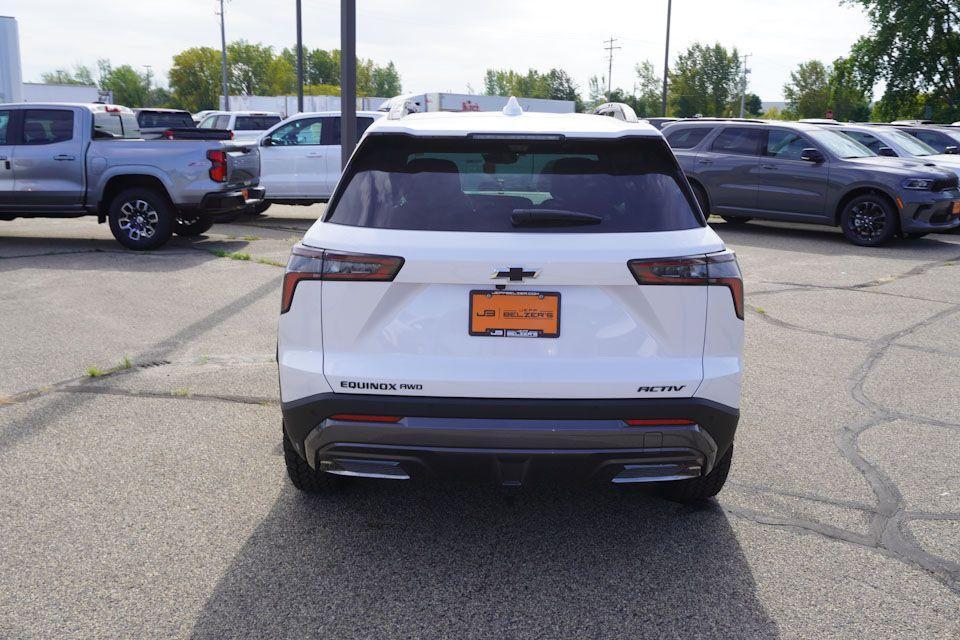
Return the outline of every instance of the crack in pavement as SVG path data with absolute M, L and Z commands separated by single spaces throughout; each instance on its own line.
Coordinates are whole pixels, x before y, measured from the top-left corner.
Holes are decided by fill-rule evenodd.
M 204 401 L 226 402 L 264 406 L 280 405 L 276 398 L 224 394 L 194 393 L 190 392 L 183 394 L 168 392 L 144 390 L 132 390 L 112 387 L 83 385 L 69 385 L 55 389 L 56 393 L 84 393 L 130 397 L 173 400 Z

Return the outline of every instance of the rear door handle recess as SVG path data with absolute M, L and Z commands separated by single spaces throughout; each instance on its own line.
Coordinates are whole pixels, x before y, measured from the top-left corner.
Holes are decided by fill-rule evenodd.
M 714 160 L 710 159 L 699 159 L 697 162 L 700 164 L 712 164 Z
M 54 157 L 54 160 L 59 161 L 73 161 L 76 159 L 75 156 L 63 154 Z
M 307 157 L 314 158 L 320 158 L 324 157 L 324 153 L 309 153 L 308 152 Z

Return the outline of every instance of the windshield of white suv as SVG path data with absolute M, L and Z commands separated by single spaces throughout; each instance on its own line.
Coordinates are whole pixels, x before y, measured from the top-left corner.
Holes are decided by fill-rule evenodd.
M 345 225 L 390 229 L 491 232 L 535 231 L 593 233 L 672 231 L 703 226 L 691 193 L 680 175 L 676 161 L 662 139 L 536 141 L 420 138 L 395 135 L 376 135 L 368 138 L 358 151 L 328 210 L 326 221 Z
M 902 131 L 896 129 L 892 129 L 885 133 L 912 156 L 921 156 L 936 155 L 940 153 L 929 145 L 915 137 Z
M 835 156 L 846 159 L 853 158 L 873 157 L 877 155 L 868 148 L 849 137 L 836 131 L 828 130 L 811 130 L 804 132 L 808 135 L 815 141 L 825 147 Z

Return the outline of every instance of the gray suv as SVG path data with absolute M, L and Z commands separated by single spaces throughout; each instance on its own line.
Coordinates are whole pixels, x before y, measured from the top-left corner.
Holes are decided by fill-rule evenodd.
M 662 132 L 673 149 L 705 213 L 714 213 L 730 223 L 744 223 L 752 218 L 840 226 L 846 238 L 856 245 L 877 246 L 896 236 L 915 237 L 960 226 L 960 193 L 957 175 L 922 161 L 901 158 L 879 157 L 863 145 L 839 132 L 804 123 L 681 121 L 666 126 Z

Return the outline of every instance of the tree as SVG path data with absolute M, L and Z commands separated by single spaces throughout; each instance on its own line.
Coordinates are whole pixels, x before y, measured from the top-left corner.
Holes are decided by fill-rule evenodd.
M 634 108 L 638 116 L 643 117 L 659 116 L 662 112 L 662 92 L 661 80 L 656 74 L 653 64 L 648 60 L 635 65 L 636 80 L 635 87 L 636 104 Z
M 373 71 L 372 78 L 371 95 L 382 97 L 390 97 L 398 95 L 402 93 L 402 86 L 400 76 L 394 63 L 391 60 L 386 67 L 375 67 Z
M 868 92 L 864 87 L 865 83 L 851 60 L 839 57 L 828 69 L 821 61 L 813 60 L 800 64 L 795 72 L 791 72 L 790 80 L 784 87 L 784 94 L 790 110 L 801 118 L 823 118 L 830 111 L 837 120 L 867 120 L 870 114 Z
M 57 69 L 51 72 L 45 72 L 41 74 L 41 81 L 46 84 L 86 85 L 96 85 L 91 69 L 83 65 L 75 65 L 72 72 L 65 69 Z
M 270 69 L 275 57 L 272 47 L 259 44 L 252 44 L 243 39 L 227 44 L 227 57 L 229 70 L 228 79 L 228 85 L 231 93 L 242 95 L 271 95 L 271 86 Z
M 98 63 L 100 78 L 100 90 L 112 92 L 114 103 L 134 108 L 146 106 L 150 100 L 151 80 L 150 72 L 140 73 L 128 64 L 113 68 L 109 60 L 101 59 Z
M 670 74 L 669 102 L 675 115 L 682 117 L 689 117 L 699 114 L 705 116 L 721 116 L 732 115 L 731 98 L 739 95 L 741 84 L 742 65 L 740 56 L 736 48 L 729 51 L 718 43 L 711 45 L 695 43 L 677 57 L 673 70 Z
M 202 110 L 219 108 L 219 96 L 221 92 L 221 64 L 219 51 L 208 47 L 193 47 L 176 54 L 168 77 L 174 100 L 180 107 L 194 112 Z
M 760 117 L 763 113 L 763 105 L 762 100 L 758 95 L 751 93 L 747 93 L 745 99 L 745 115 L 748 117 Z
M 878 81 L 883 81 L 886 86 L 879 111 L 890 114 L 918 116 L 917 109 L 924 110 L 929 107 L 932 118 L 949 121 L 960 119 L 960 2 L 956 0 L 843 0 L 847 3 L 864 7 L 872 30 L 854 45 L 852 56 L 859 72 L 871 87 Z

